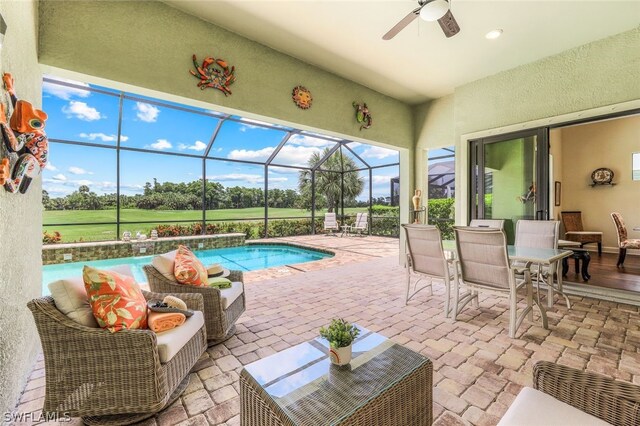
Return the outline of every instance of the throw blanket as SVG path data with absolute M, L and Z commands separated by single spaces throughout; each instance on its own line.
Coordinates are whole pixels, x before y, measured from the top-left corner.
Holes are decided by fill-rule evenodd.
M 186 318 L 184 314 L 180 313 L 163 313 L 150 311 L 148 316 L 148 320 L 149 328 L 153 331 L 157 333 L 170 330 L 183 324 Z

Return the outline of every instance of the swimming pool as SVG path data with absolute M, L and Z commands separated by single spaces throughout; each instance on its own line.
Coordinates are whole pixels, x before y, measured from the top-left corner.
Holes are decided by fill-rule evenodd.
M 330 257 L 334 255 L 314 250 L 285 245 L 256 244 L 225 248 L 195 251 L 196 256 L 201 260 L 204 265 L 219 263 L 224 267 L 235 270 L 250 271 L 285 265 L 314 261 Z M 123 258 L 49 265 L 45 265 L 42 269 L 43 283 L 43 295 L 49 295 L 48 283 L 64 278 L 81 275 L 83 266 L 88 265 L 100 268 L 107 268 L 125 264 L 130 266 L 138 283 L 148 281 L 142 269 L 144 265 L 150 264 L 154 255 L 148 256 Z

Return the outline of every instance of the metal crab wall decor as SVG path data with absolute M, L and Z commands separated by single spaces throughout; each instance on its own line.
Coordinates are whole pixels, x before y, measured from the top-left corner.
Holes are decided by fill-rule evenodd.
M 312 104 L 313 98 L 311 93 L 306 87 L 302 86 L 296 86 L 292 92 L 292 98 L 295 104 L 300 108 L 305 110 L 310 108 Z
M 234 66 L 229 67 L 228 63 L 222 59 L 216 59 L 212 57 L 206 57 L 200 67 L 197 62 L 195 53 L 192 58 L 195 70 L 188 70 L 192 75 L 201 80 L 197 85 L 202 90 L 208 87 L 217 89 L 223 92 L 226 97 L 232 93 L 229 87 L 236 79 L 234 74 L 235 70 Z
M 352 104 L 356 111 L 356 119 L 358 123 L 361 123 L 360 130 L 365 129 L 369 129 L 372 124 L 372 117 L 370 113 L 366 103 L 359 104 L 354 101 Z

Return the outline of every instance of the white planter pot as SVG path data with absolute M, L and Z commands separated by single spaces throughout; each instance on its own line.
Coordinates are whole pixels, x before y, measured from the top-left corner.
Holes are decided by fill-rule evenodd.
M 342 366 L 343 365 L 349 364 L 352 358 L 352 345 L 346 347 L 336 348 L 330 347 L 329 353 L 331 362 L 336 365 Z

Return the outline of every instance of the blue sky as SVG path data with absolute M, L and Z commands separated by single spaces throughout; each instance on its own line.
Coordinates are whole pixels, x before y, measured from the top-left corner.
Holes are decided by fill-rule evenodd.
M 198 155 L 203 154 L 219 121 L 216 117 L 188 112 L 144 102 L 145 97 L 134 95 L 143 101 L 124 99 L 121 136 L 121 146 L 149 149 L 160 152 L 177 152 Z M 94 143 L 110 146 L 116 146 L 118 128 L 119 102 L 118 92 L 100 87 L 114 95 L 91 92 L 78 88 L 72 88 L 45 82 L 43 86 L 43 106 L 49 117 L 45 127 L 49 138 Z M 74 191 L 81 185 L 87 185 L 96 193 L 114 193 L 116 189 L 116 150 L 51 143 L 49 163 L 43 173 L 43 187 L 53 196 L 63 196 Z M 121 193 L 130 195 L 142 192 L 144 184 L 153 180 L 179 182 L 200 179 L 202 171 L 202 163 L 200 159 L 125 151 L 121 151 Z M 210 155 L 221 158 L 263 162 L 268 158 L 286 134 L 284 130 L 257 126 L 255 121 L 246 120 L 242 122 L 224 121 Z M 207 178 L 221 183 L 226 186 L 264 187 L 264 166 L 213 160 L 207 160 Z M 309 134 L 300 134 L 292 136 L 273 161 L 273 165 L 291 165 L 304 166 L 312 154 L 334 145 L 332 141 L 316 138 Z M 372 166 L 399 162 L 397 151 L 354 142 L 350 144 L 353 150 Z M 274 166 L 269 169 L 269 183 L 272 188 L 297 189 L 297 170 Z M 373 170 L 373 197 L 389 196 L 389 179 L 399 175 L 398 166 Z M 194 107 L 186 107 L 195 111 L 208 112 Z M 86 87 L 90 85 L 71 82 Z M 368 179 L 367 172 L 361 174 Z

